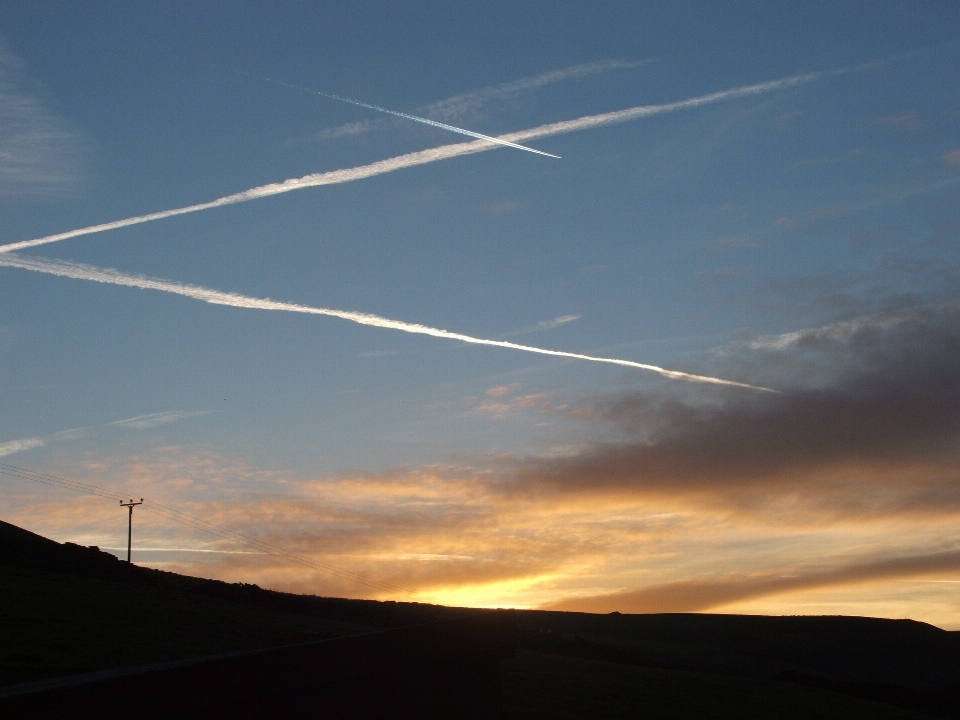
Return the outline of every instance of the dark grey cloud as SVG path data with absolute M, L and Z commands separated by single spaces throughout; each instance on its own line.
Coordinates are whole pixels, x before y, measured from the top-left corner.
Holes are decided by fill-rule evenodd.
M 601 436 L 617 438 L 592 444 L 565 458 L 515 460 L 506 488 L 588 492 L 630 491 L 672 494 L 712 494 L 741 505 L 766 494 L 807 493 L 811 500 L 844 498 L 843 502 L 876 508 L 878 503 L 906 508 L 960 506 L 960 313 L 955 305 L 901 311 L 743 344 L 737 351 L 742 362 L 777 367 L 782 378 L 796 375 L 798 367 L 805 367 L 811 384 L 778 394 L 722 392 L 708 401 L 638 392 L 593 400 L 591 417 Z M 813 364 L 825 371 L 808 372 Z

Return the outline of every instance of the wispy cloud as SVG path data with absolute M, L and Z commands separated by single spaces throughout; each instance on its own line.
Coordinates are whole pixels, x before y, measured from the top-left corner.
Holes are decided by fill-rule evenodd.
M 509 337 L 543 331 L 553 329 L 580 319 L 580 315 L 563 315 L 549 320 L 538 321 L 536 325 L 507 333 L 501 337 Z
M 0 196 L 28 198 L 54 198 L 69 194 L 73 191 L 79 178 L 85 148 L 80 134 L 69 128 L 66 122 L 49 109 L 48 105 L 27 89 L 27 74 L 25 66 L 6 47 L 0 39 Z
M 307 188 L 355 181 L 403 169 L 498 148 L 498 144 L 485 140 L 437 147 L 375 162 L 367 165 L 315 174 L 257 187 L 208 202 L 86 227 L 39 238 L 0 245 L 0 254 L 172 217 L 263 198 Z M 801 85 L 823 77 L 826 73 L 811 73 L 717 92 L 671 103 L 642 106 L 545 125 L 530 129 L 498 136 L 499 140 L 518 143 L 524 141 L 602 127 L 672 112 L 699 107 L 723 101 L 759 95 Z
M 212 414 L 214 411 L 169 411 L 138 416 L 113 422 L 109 425 L 140 430 L 153 428 L 190 418 Z
M 801 345 L 809 346 L 832 340 L 843 340 L 867 330 L 888 330 L 905 323 L 918 320 L 924 310 L 928 311 L 933 308 L 907 308 L 898 311 L 854 318 L 813 328 L 807 328 L 777 335 L 759 337 L 746 343 L 746 347 L 752 350 L 762 350 L 781 351 Z M 945 309 L 945 305 L 939 309 Z
M 88 436 L 91 431 L 109 427 L 118 427 L 135 430 L 145 430 L 176 422 L 193 417 L 211 414 L 216 411 L 171 411 L 138 416 L 102 424 L 79 427 L 57 432 L 40 438 L 26 438 L 0 443 L 0 457 L 27 450 L 45 446 L 57 442 L 76 440 Z
M 114 269 L 104 269 L 83 264 L 23 257 L 10 253 L 0 255 L 0 265 L 76 279 L 167 292 L 214 304 L 250 309 L 291 312 L 334 317 L 364 325 L 481 345 L 578 360 L 610 364 L 650 371 L 670 379 L 773 392 L 769 389 L 719 378 L 666 369 L 658 366 L 621 359 L 600 357 L 523 345 L 506 341 L 479 338 L 423 325 L 388 319 L 374 314 L 309 306 L 241 295 L 139 275 L 126 274 Z
M 956 149 L 943 154 L 940 159 L 943 164 L 950 167 L 960 167 L 960 149 Z
M 455 119 L 478 112 L 484 105 L 495 100 L 509 100 L 529 91 L 564 81 L 574 80 L 611 71 L 633 69 L 650 63 L 652 60 L 630 61 L 607 60 L 577 65 L 524 78 L 514 81 L 455 96 L 426 106 L 425 112 L 428 116 L 443 119 Z
M 917 112 L 908 111 L 887 116 L 875 116 L 867 119 L 867 126 L 882 127 L 888 129 L 898 129 L 917 130 L 922 128 L 925 124 L 921 116 Z
M 332 128 L 321 130 L 314 134 L 314 137 L 319 140 L 326 140 L 359 135 L 368 131 L 375 124 L 371 121 L 358 121 L 345 124 Z
M 25 438 L 1 443 L 0 444 L 0 457 L 42 446 L 45 444 L 44 441 L 38 438 Z
M 563 315 L 547 321 L 539 321 L 537 324 L 536 329 L 541 330 L 549 330 L 574 321 L 579 319 L 580 315 Z
M 624 61 L 608 60 L 576 65 L 461 94 L 423 106 L 419 111 L 423 116 L 437 120 L 456 121 L 465 118 L 476 119 L 492 103 L 510 100 L 530 91 L 568 80 L 575 80 L 594 75 L 617 70 L 633 69 L 649 63 L 649 60 L 637 61 Z M 349 123 L 317 132 L 314 137 L 324 140 L 357 135 L 370 131 L 380 124 L 374 121 L 362 121 Z

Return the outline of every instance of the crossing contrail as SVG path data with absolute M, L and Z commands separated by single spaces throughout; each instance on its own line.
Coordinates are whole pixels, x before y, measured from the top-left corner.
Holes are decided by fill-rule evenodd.
M 658 366 L 620 359 L 599 357 L 576 353 L 546 349 L 499 340 L 484 339 L 418 324 L 395 320 L 368 313 L 315 307 L 248 296 L 160 279 L 77 263 L 8 254 L 0 255 L 0 265 L 76 279 L 172 293 L 212 304 L 259 310 L 282 311 L 335 317 L 364 325 L 481 345 L 565 358 L 610 364 L 650 371 L 671 379 L 728 386 L 770 392 L 778 392 L 771 389 L 709 376 L 704 376 L 666 369 Z
M 475 138 L 561 160 L 561 157 L 499 138 L 486 135 L 433 120 L 350 99 L 330 93 L 326 93 L 283 81 L 262 77 L 265 81 L 312 94 L 399 117 Z
M 499 146 L 488 139 L 442 146 L 398 156 L 357 167 L 318 173 L 261 186 L 204 203 L 119 220 L 34 239 L 0 245 L 0 254 L 181 215 L 262 198 L 311 187 L 344 183 L 375 176 L 406 168 L 493 149 Z M 659 114 L 706 105 L 725 100 L 762 94 L 810 82 L 828 74 L 837 74 L 840 70 L 828 73 L 811 73 L 717 92 L 671 103 L 642 106 L 545 125 L 500 136 L 498 140 L 514 142 L 562 134 L 630 121 Z

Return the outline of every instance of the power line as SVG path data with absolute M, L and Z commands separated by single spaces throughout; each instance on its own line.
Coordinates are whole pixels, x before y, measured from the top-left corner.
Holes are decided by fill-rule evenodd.
M 142 510 L 225 540 L 250 547 L 288 562 L 315 569 L 340 578 L 378 589 L 410 595 L 414 594 L 411 590 L 386 582 L 373 579 L 284 549 L 280 547 L 218 525 L 150 500 L 143 500 Z M 0 473 L 14 477 L 64 489 L 123 502 L 126 496 L 111 490 L 87 483 L 22 468 L 0 462 Z

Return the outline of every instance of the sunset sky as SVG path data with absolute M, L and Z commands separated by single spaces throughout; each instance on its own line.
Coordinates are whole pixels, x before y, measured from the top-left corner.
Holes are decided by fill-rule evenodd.
M 633 612 L 691 611 L 908 617 L 960 630 L 960 9 L 944 2 L 630 2 L 286 2 L 0 3 L 0 462 L 152 501 L 298 555 L 301 565 L 138 508 L 134 515 L 134 561 L 145 565 L 297 592 L 471 605 Z M 127 516 L 114 498 L 84 495 L 0 473 L 0 519 L 60 539 L 125 553 Z M 506 139 L 560 159 L 432 127 L 416 118 Z M 410 115 L 412 120 L 333 98 L 329 94 Z

